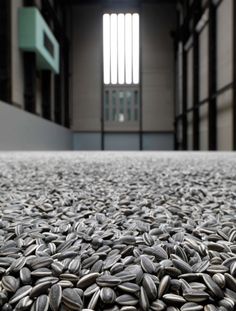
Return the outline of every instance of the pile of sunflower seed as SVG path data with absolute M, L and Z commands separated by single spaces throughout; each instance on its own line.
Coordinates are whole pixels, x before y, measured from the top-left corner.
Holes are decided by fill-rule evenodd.
M 148 311 L 216 311 L 236 311 L 236 159 L 235 154 L 133 153 L 3 153 L 0 156 L 0 310 L 64 311 L 75 310 L 133 311 L 137 310 Z

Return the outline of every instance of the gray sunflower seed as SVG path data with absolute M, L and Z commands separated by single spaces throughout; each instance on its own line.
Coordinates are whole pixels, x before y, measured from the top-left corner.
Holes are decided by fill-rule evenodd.
M 100 289 L 99 288 L 96 283 L 94 284 L 93 284 L 86 288 L 85 292 L 84 290 L 84 295 L 85 297 L 90 296 L 95 292 L 98 290 L 96 289 Z
M 144 274 L 142 285 L 145 289 L 147 295 L 149 299 L 153 300 L 157 298 L 157 288 L 155 283 L 152 278 L 149 274 Z
M 125 282 L 120 284 L 119 283 L 118 288 L 119 288 L 123 291 L 127 292 L 128 293 L 135 293 L 139 291 L 140 290 L 140 286 L 134 283 L 129 282 Z
M 168 291 L 170 284 L 170 280 L 171 280 L 169 276 L 167 275 L 163 277 L 160 282 L 158 289 L 158 298 L 161 298 L 163 295 L 164 294 Z
M 96 306 L 99 299 L 100 293 L 100 289 L 99 289 L 95 292 L 94 292 L 93 296 L 92 296 L 90 301 L 88 305 L 88 308 L 94 310 Z
M 144 290 L 143 286 L 141 286 L 140 291 L 139 304 L 142 310 L 144 311 L 148 311 L 149 309 L 149 302 L 145 289 Z
M 150 310 L 158 311 L 162 311 L 166 309 L 166 305 L 162 300 L 156 299 L 158 300 L 153 301 L 150 307 L 152 309 Z
M 20 279 L 23 285 L 28 285 L 32 283 L 31 275 L 31 271 L 26 267 L 25 267 L 21 269 L 20 272 Z
M 190 290 L 185 293 L 183 293 L 183 296 L 187 301 L 192 302 L 203 302 L 209 299 L 209 295 L 206 292 L 202 291 L 198 291 Z
M 30 285 L 26 285 L 24 286 L 19 288 L 11 298 L 9 301 L 10 304 L 13 304 L 17 302 L 28 295 L 31 291 L 32 287 Z
M 82 288 L 86 288 L 95 282 L 96 280 L 100 274 L 96 272 L 92 273 L 87 274 L 80 279 L 79 280 L 77 283 L 77 287 Z
M 165 302 L 170 303 L 174 303 L 176 304 L 181 303 L 185 303 L 186 301 L 182 296 L 174 294 L 164 294 L 166 295 L 162 295 L 164 296 L 162 297 Z
M 50 288 L 49 297 L 49 301 L 50 307 L 52 311 L 58 311 L 61 302 L 62 296 L 62 289 L 60 285 L 56 284 Z
M 146 272 L 151 274 L 155 272 L 155 267 L 153 263 L 147 256 L 143 255 L 140 256 L 141 261 L 140 261 L 142 269 Z
M 118 304 L 126 306 L 126 305 L 133 306 L 138 304 L 138 299 L 135 297 L 129 294 L 126 294 L 122 295 L 116 298 L 116 301 Z
M 103 287 L 100 292 L 100 296 L 102 301 L 103 301 L 103 303 L 107 304 L 111 304 L 115 301 L 116 297 L 115 291 L 111 288 L 107 287 Z
M 119 285 L 121 283 L 121 279 L 111 275 L 103 275 L 101 276 L 96 279 L 96 283 L 101 287 L 113 287 Z
M 19 279 L 18 281 L 15 277 L 11 276 L 4 276 L 2 279 L 2 284 L 3 288 L 10 292 L 15 293 L 17 289 L 18 289 L 20 284 L 19 283 Z
M 218 284 L 220 288 L 224 288 L 225 286 L 225 277 L 224 275 L 220 273 L 217 273 L 212 276 L 212 280 L 217 284 Z
M 29 307 L 33 304 L 33 300 L 31 300 L 29 296 L 25 296 L 27 297 L 22 298 L 17 304 L 15 308 L 15 310 L 29 310 Z
M 180 309 L 182 311 L 198 311 L 203 310 L 203 306 L 199 304 L 190 302 L 188 302 L 184 304 Z
M 37 311 L 47 311 L 49 307 L 49 299 L 47 295 L 42 295 L 38 297 L 34 304 L 34 310 Z
M 209 275 L 205 274 L 203 274 L 203 279 L 206 285 L 211 292 L 215 297 L 223 298 L 224 296 L 224 294 L 220 287 L 215 283 Z
M 72 288 L 67 288 L 62 291 L 62 300 L 65 305 L 66 306 L 70 309 L 75 310 L 80 310 L 82 307 L 83 303 L 79 294 Z
M 30 298 L 37 297 L 41 295 L 42 294 L 47 293 L 48 288 L 52 285 L 51 284 L 50 282 L 43 282 L 38 284 L 33 287 L 30 293 Z

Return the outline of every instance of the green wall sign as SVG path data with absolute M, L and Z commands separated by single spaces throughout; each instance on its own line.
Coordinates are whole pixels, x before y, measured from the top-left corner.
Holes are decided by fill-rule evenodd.
M 24 51 L 28 51 L 35 52 L 37 61 L 37 68 L 42 70 L 46 69 L 50 69 L 57 74 L 59 73 L 59 45 L 54 35 L 50 29 L 37 8 L 33 7 L 29 7 L 25 8 L 19 8 L 19 47 Z

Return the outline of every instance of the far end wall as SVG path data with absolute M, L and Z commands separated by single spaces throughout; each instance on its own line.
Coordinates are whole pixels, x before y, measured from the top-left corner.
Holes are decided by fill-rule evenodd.
M 141 71 L 140 69 L 142 96 L 142 126 L 141 131 L 130 133 L 128 128 L 122 128 L 122 133 L 116 132 L 104 132 L 104 149 L 129 149 L 136 150 L 140 148 L 140 135 L 142 135 L 143 149 L 154 150 L 173 150 L 174 146 L 174 68 L 174 44 L 170 32 L 175 29 L 175 5 L 162 3 L 160 4 L 146 4 L 141 6 L 140 13 L 141 51 Z M 73 111 L 72 116 L 72 128 L 74 132 L 74 143 L 75 149 L 100 149 L 102 140 L 101 123 L 103 85 L 102 84 L 102 7 L 98 5 L 74 5 L 71 10 L 71 70 L 72 74 L 71 83 L 71 95 Z

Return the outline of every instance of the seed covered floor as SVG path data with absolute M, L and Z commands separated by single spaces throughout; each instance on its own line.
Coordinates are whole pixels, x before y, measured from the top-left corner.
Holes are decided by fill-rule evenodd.
M 236 310 L 236 155 L 232 153 L 129 153 L 125 152 L 95 153 L 91 152 L 71 153 L 0 153 L 0 311 L 21 310 L 43 311 L 84 310 L 116 310 L 129 311 L 142 310 L 193 311 Z

